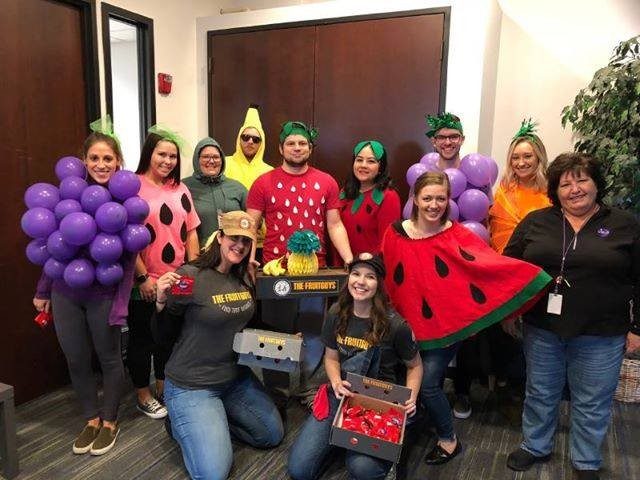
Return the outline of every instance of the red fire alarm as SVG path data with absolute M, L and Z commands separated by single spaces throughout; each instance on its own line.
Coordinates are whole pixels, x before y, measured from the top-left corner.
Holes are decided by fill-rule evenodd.
M 172 76 L 170 74 L 162 73 L 158 73 L 158 93 L 167 95 L 171 93 L 172 80 Z

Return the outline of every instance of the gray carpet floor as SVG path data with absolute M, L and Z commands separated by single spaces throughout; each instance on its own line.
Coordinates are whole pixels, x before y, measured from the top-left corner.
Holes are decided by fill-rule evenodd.
M 72 442 L 83 426 L 71 387 L 67 387 L 22 405 L 17 408 L 20 469 L 19 480 L 38 479 L 66 480 L 97 479 L 187 479 L 188 475 L 183 465 L 179 448 L 165 433 L 162 421 L 149 419 L 136 411 L 133 392 L 125 397 L 120 414 L 121 433 L 113 450 L 104 456 L 74 455 L 71 451 Z M 447 465 L 436 467 L 425 466 L 422 459 L 434 440 L 427 424 L 423 426 L 419 435 L 408 444 L 407 478 L 437 480 L 451 479 L 470 480 L 504 479 L 523 480 L 556 480 L 571 479 L 573 475 L 569 458 L 567 404 L 563 405 L 552 461 L 535 467 L 527 473 L 515 473 L 505 467 L 507 454 L 520 442 L 520 430 L 494 409 L 489 407 L 483 387 L 473 385 L 473 414 L 468 420 L 456 420 L 456 431 L 463 444 L 463 453 Z M 624 404 L 615 402 L 612 424 L 604 445 L 604 465 L 601 478 L 613 480 L 640 480 L 640 404 Z M 287 435 L 282 445 L 273 450 L 261 451 L 236 443 L 232 479 L 287 479 L 286 464 L 287 452 L 306 414 L 300 405 L 294 403 L 288 408 Z M 322 478 L 334 480 L 348 479 L 339 456 Z M 392 470 L 387 479 L 394 479 L 396 473 Z

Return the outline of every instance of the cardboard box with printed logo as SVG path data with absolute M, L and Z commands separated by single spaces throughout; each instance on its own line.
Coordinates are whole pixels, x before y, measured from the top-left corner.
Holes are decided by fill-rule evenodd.
M 243 331 L 235 334 L 233 345 L 233 350 L 239 354 L 238 364 L 281 371 L 292 372 L 298 367 L 303 355 L 303 339 L 295 335 L 256 329 L 244 329 Z
M 352 397 L 344 397 L 341 401 L 337 412 L 333 421 L 330 438 L 330 444 L 393 462 L 397 462 L 399 460 L 403 442 L 407 417 L 402 406 L 411 397 L 411 389 L 398 385 L 350 373 L 347 373 L 347 380 L 351 385 Z M 349 402 L 349 407 L 359 406 L 365 409 L 372 409 L 385 414 L 391 409 L 395 409 L 401 413 L 403 419 L 398 443 L 378 438 L 343 428 L 345 402 Z

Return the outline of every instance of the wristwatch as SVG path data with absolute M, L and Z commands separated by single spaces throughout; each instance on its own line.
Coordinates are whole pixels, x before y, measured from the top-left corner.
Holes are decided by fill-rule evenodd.
M 144 283 L 149 277 L 150 276 L 146 273 L 138 275 L 135 278 L 136 282 L 140 284 Z

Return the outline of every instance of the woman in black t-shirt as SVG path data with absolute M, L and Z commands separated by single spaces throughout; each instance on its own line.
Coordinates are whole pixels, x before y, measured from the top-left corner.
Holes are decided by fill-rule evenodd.
M 399 383 L 398 367 L 406 367 L 406 384 L 413 392 L 404 407 L 409 416 L 414 414 L 422 376 L 422 364 L 412 331 L 402 318 L 390 307 L 383 285 L 385 270 L 382 260 L 367 253 L 363 253 L 349 265 L 348 281 L 340 293 L 337 303 L 329 310 L 322 329 L 322 340 L 325 345 L 324 365 L 329 379 L 329 387 L 320 389 L 317 399 L 324 394 L 329 404 L 329 415 L 318 420 L 314 415 L 309 417 L 303 426 L 290 452 L 288 466 L 289 474 L 295 479 L 317 479 L 335 447 L 329 445 L 331 426 L 341 398 L 351 396 L 350 385 L 344 378 L 348 372 L 379 379 L 393 383 Z M 345 462 L 351 477 L 357 479 L 384 479 L 393 463 L 352 451 L 345 451 Z

